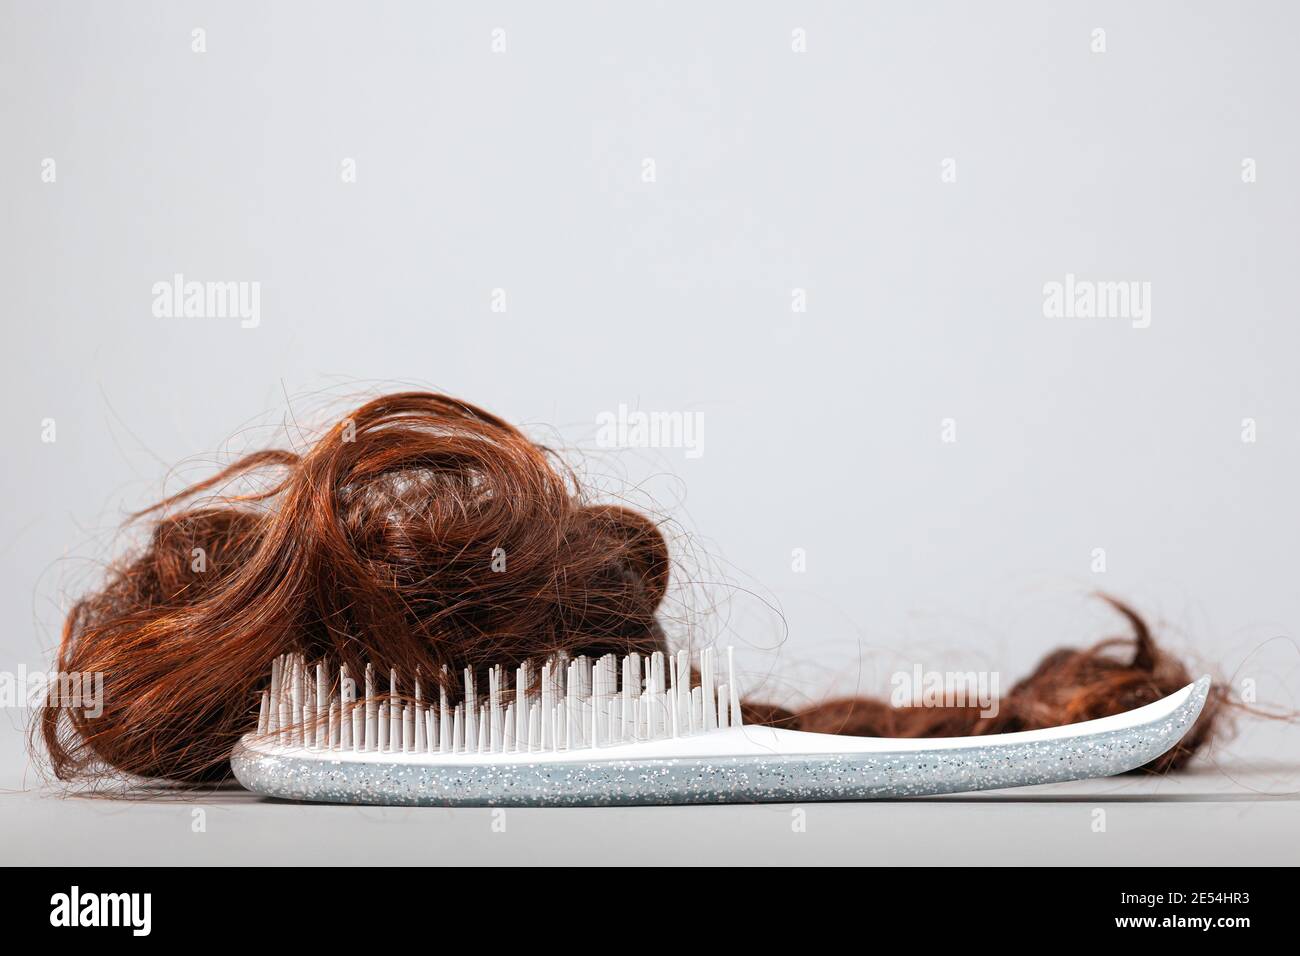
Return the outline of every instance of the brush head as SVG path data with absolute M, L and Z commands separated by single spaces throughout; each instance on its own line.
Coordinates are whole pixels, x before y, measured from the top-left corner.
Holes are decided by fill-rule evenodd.
M 538 664 L 529 661 L 509 672 L 499 664 L 486 669 L 486 697 L 473 670 L 464 669 L 454 704 L 447 689 L 456 685 L 448 669 L 427 684 L 417 675 L 407 681 L 391 669 L 383 690 L 373 665 L 365 666 L 363 696 L 357 697 L 357 682 L 344 665 L 336 674 L 323 662 L 310 663 L 300 654 L 283 655 L 272 663 L 269 688 L 262 693 L 256 736 L 261 742 L 316 751 L 422 754 L 508 754 L 565 752 L 692 736 L 740 726 L 743 721 L 731 647 L 726 650 L 726 681 L 719 682 L 718 654 L 711 648 L 701 652 L 698 670 L 692 670 L 689 653 L 590 657 L 554 657 Z

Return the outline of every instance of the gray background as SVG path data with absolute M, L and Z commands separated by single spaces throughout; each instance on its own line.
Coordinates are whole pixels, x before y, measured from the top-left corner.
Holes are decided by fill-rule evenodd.
M 251 447 L 300 445 L 358 396 L 405 385 L 438 388 L 487 406 L 568 452 L 598 490 L 671 517 L 680 571 L 669 610 L 675 632 L 738 645 L 751 692 L 783 700 L 832 691 L 883 691 L 896 668 L 993 668 L 1008 685 L 1049 648 L 1114 633 L 1115 618 L 1086 595 L 1099 587 L 1133 601 L 1187 657 L 1284 708 L 1300 701 L 1294 493 L 1300 482 L 1295 271 L 1300 203 L 1295 5 L 1282 3 L 1000 4 L 662 3 L 616 4 L 51 3 L 0 2 L 0 258 L 5 466 L 0 477 L 0 670 L 45 667 L 66 607 L 134 537 L 123 517 Z M 756 834 L 770 824 L 789 837 L 788 810 L 754 808 L 527 815 L 536 835 L 495 844 L 474 813 L 305 809 L 219 796 L 221 840 L 188 844 L 190 811 L 174 804 L 107 804 L 46 794 L 21 749 L 25 709 L 0 712 L 0 817 L 11 859 L 290 859 L 323 831 L 340 853 L 407 859 L 415 846 L 444 861 L 564 854 L 595 819 L 657 855 L 656 825 L 670 819 L 692 858 L 832 859 L 895 834 L 875 859 L 938 858 L 976 829 L 988 836 L 987 857 L 1063 862 L 1178 857 L 1180 834 L 1224 861 L 1295 858 L 1296 802 L 1256 796 L 1297 790 L 1295 729 L 1249 721 L 1191 777 L 1048 788 L 1042 800 L 821 808 L 822 837 L 767 845 Z M 154 318 L 151 286 L 179 271 L 192 279 L 261 282 L 261 321 Z M 1065 277 L 1151 282 L 1152 320 L 1044 318 L 1042 285 Z M 596 417 L 619 407 L 703 415 L 703 451 L 599 448 Z M 1121 792 L 1113 810 L 1109 850 L 1090 838 L 1088 800 Z M 356 159 L 357 182 L 340 181 L 343 158 Z M 956 420 L 957 442 L 940 441 L 942 419 Z M 206 29 L 207 52 L 192 53 L 192 29 Z M 1242 419 L 1257 421 L 1258 441 L 1242 443 Z M 791 312 L 794 288 L 806 289 L 807 313 Z M 1106 53 L 1089 51 L 1095 27 L 1106 30 Z M 491 311 L 492 289 L 506 290 L 508 311 Z M 807 52 L 791 51 L 793 29 L 807 30 Z M 1093 548 L 1106 549 L 1106 573 L 1091 571 Z M 957 182 L 940 181 L 944 158 L 956 160 Z M 641 181 L 644 158 L 656 160 L 657 182 Z M 1258 181 L 1241 181 L 1245 157 L 1256 160 Z M 56 160 L 57 181 L 41 182 L 44 159 Z

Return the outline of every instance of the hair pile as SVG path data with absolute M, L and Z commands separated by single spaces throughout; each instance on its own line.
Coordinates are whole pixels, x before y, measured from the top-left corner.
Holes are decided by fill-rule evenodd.
M 77 601 L 66 618 L 57 660 L 58 673 L 103 674 L 102 713 L 96 717 L 48 703 L 37 724 L 55 774 L 62 779 L 124 775 L 194 784 L 224 779 L 233 744 L 256 723 L 257 705 L 273 660 L 289 651 L 347 666 L 357 674 L 371 661 L 380 675 L 392 668 L 437 680 L 446 664 L 452 674 L 556 654 L 648 653 L 669 648 L 655 614 L 668 588 L 671 563 L 666 540 L 654 522 L 629 509 L 587 501 L 573 472 L 511 425 L 470 404 L 437 394 L 413 392 L 377 397 L 337 424 L 303 454 L 274 450 L 255 453 L 138 515 L 154 522 L 144 550 L 112 566 L 103 587 Z M 747 719 L 826 733 L 913 737 L 992 733 L 1052 726 L 1117 713 L 1163 697 L 1191 681 L 1187 669 L 1158 647 L 1138 615 L 1116 603 L 1133 627 L 1133 638 L 1109 640 L 1086 650 L 1056 650 L 1002 699 L 996 718 L 963 708 L 895 708 L 873 699 L 836 699 L 796 712 L 746 700 Z M 1159 771 L 1180 766 L 1211 737 L 1226 698 L 1216 689 L 1197 724 L 1180 746 L 1150 765 Z M 197 500 L 200 493 L 255 475 L 270 481 L 257 492 Z

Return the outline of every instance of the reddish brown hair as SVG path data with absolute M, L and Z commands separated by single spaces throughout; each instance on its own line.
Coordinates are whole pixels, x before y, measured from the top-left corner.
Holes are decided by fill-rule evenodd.
M 467 403 L 432 393 L 399 393 L 368 401 L 302 454 L 267 450 L 244 458 L 209 479 L 141 513 L 154 521 L 151 540 L 141 553 L 113 567 L 103 588 L 77 601 L 65 623 L 56 669 L 63 673 L 104 674 L 103 713 L 93 719 L 77 710 L 46 705 L 38 723 L 54 772 L 63 779 L 112 773 L 193 783 L 225 778 L 232 745 L 256 721 L 256 703 L 273 659 L 290 650 L 344 664 L 358 674 L 366 661 L 409 674 L 515 664 L 561 651 L 594 655 L 667 649 L 656 613 L 668 587 L 670 560 L 665 539 L 653 521 L 625 508 L 589 503 L 568 468 L 508 423 Z M 1191 681 L 1187 669 L 1159 648 L 1137 614 L 1116 603 L 1133 628 L 1133 637 L 1051 654 L 1001 702 L 996 718 L 965 709 L 898 709 L 870 699 L 831 700 L 797 713 L 746 701 L 748 718 L 822 732 L 890 736 L 941 736 L 1032 729 L 1103 716 L 1154 701 Z M 1157 770 L 1180 765 L 1211 736 L 1225 698 L 1216 689 L 1196 727 L 1179 748 L 1156 761 Z M 269 470 L 277 473 L 265 490 L 184 506 L 203 491 Z
M 897 707 L 873 698 L 834 698 L 798 713 L 771 707 L 755 708 L 755 719 L 812 732 L 887 737 L 942 737 L 1004 733 L 1040 729 L 1108 716 L 1151 703 L 1187 685 L 1194 678 L 1183 663 L 1157 645 L 1143 619 L 1125 604 L 1102 595 L 1130 624 L 1133 636 L 1110 638 L 1084 649 L 1060 648 L 1045 656 L 1030 675 L 1016 683 L 1000 702 L 995 715 L 983 716 L 980 707 Z M 1222 721 L 1222 710 L 1229 702 L 1224 688 L 1216 682 L 1197 722 L 1177 746 L 1143 768 L 1157 772 L 1180 768 L 1210 739 Z

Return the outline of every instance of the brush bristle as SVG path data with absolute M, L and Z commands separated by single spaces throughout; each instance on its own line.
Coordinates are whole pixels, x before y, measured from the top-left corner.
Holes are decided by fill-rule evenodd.
M 480 699 L 475 673 L 463 671 L 461 701 L 450 705 L 446 667 L 438 684 L 438 700 L 426 699 L 418 676 L 408 685 L 394 669 L 389 673 L 388 693 L 378 692 L 373 665 L 365 667 L 363 699 L 356 698 L 356 685 L 346 666 L 339 668 L 337 683 L 330 684 L 323 661 L 310 666 L 301 654 L 282 655 L 272 663 L 269 689 L 262 694 L 256 733 L 281 745 L 320 751 L 415 753 L 531 753 L 595 748 L 699 734 L 742 724 L 732 649 L 727 649 L 727 681 L 718 685 L 714 649 L 704 650 L 695 687 L 688 653 L 599 657 L 555 657 L 539 665 L 527 661 L 510 675 L 500 664 L 487 669 L 487 700 Z M 403 686 L 412 689 L 409 696 L 398 692 Z

